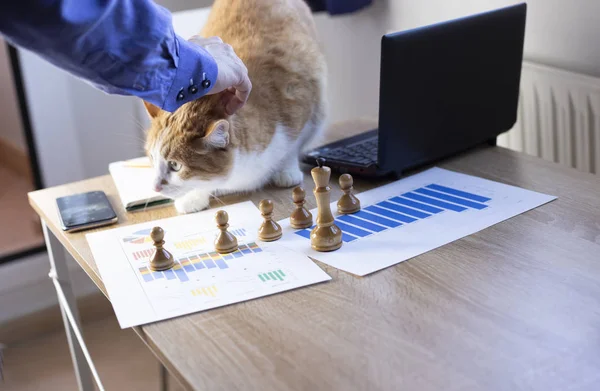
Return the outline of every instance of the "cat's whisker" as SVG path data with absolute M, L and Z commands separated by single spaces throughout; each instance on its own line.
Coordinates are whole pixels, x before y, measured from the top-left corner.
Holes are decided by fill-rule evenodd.
M 180 188 L 175 188 L 177 189 L 173 189 L 173 193 L 169 195 L 170 198 L 175 199 L 179 198 L 183 196 L 187 193 L 184 189 Z
M 145 138 L 142 136 L 134 133 L 128 132 L 117 132 L 113 135 L 120 137 L 124 137 L 138 141 L 145 142 Z
M 138 126 L 140 130 L 144 131 L 146 130 L 146 126 L 142 123 L 141 123 L 139 119 L 137 118 L 132 114 L 130 114 L 130 118 L 134 123 L 134 124 Z
M 114 135 L 119 138 L 119 142 L 123 143 L 126 145 L 131 145 L 138 146 L 143 148 L 145 143 L 144 139 L 132 134 L 122 133 L 123 134 L 118 134 Z
M 147 198 L 144 206 L 143 211 L 146 212 L 149 202 L 149 198 L 148 200 Z
M 215 194 L 211 194 L 212 197 L 223 206 L 224 206 L 228 205 L 223 201 Z

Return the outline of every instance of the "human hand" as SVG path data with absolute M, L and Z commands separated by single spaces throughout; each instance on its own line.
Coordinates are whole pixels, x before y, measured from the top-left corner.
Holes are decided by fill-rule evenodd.
M 224 91 L 225 103 L 225 109 L 228 115 L 232 115 L 245 104 L 250 94 L 252 87 L 246 67 L 230 45 L 226 44 L 218 37 L 205 38 L 197 35 L 189 39 L 189 41 L 202 47 L 213 56 L 218 68 L 218 72 L 217 79 L 213 87 L 208 94 L 216 94 Z

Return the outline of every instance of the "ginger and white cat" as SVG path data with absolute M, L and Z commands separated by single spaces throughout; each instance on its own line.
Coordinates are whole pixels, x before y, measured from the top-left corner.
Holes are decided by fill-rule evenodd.
M 246 65 L 253 88 L 247 103 L 232 116 L 226 115 L 220 94 L 210 95 L 184 105 L 172 114 L 146 104 L 152 118 L 151 127 L 147 135 L 146 149 L 156 171 L 155 184 L 162 194 L 175 199 L 176 210 L 181 213 L 195 212 L 209 207 L 209 196 L 214 195 L 255 190 L 270 182 L 279 187 L 290 187 L 301 183 L 303 175 L 299 168 L 299 154 L 304 145 L 320 131 L 325 120 L 325 88 L 326 66 L 317 41 L 316 30 L 310 9 L 303 0 L 247 0 L 241 1 L 215 0 L 208 21 L 201 33 L 204 37 L 217 36 L 230 45 Z

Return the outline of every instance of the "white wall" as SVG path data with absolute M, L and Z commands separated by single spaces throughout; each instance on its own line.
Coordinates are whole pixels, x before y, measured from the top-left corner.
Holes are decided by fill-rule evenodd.
M 600 76 L 600 0 L 528 0 L 528 8 L 527 25 L 524 51 L 526 59 L 595 76 Z M 393 31 L 415 27 L 513 4 L 521 2 L 513 0 L 388 0 L 389 12 L 386 22 L 387 29 Z
M 71 76 L 46 62 L 33 53 L 19 49 L 21 62 L 23 81 L 34 138 L 36 143 L 41 174 L 47 186 L 53 186 L 84 178 L 82 166 L 82 152 L 79 146 L 78 133 L 74 122 L 73 99 L 69 93 L 69 84 Z
M 4 142 L 12 146 L 21 151 L 26 152 L 27 148 L 23 132 L 14 84 L 8 50 L 4 40 L 0 38 L 0 117 L 1 121 L 0 126 L 0 138 Z
M 142 135 L 135 107 L 138 102 L 134 97 L 111 96 L 102 92 L 73 76 L 48 63 L 34 54 L 25 50 L 19 50 L 29 111 L 43 179 L 46 186 L 54 186 L 108 173 L 108 164 L 113 161 L 136 157 L 141 153 Z
M 106 174 L 109 162 L 137 157 L 143 155 L 144 131 L 140 116 L 136 111 L 136 107 L 141 104 L 138 98 L 109 95 L 98 90 L 79 80 L 70 83 L 69 93 L 72 98 L 72 105 L 74 125 L 77 131 L 79 147 L 84 154 L 82 158 L 83 175 L 87 178 Z
M 324 13 L 320 13 L 315 16 L 319 37 L 322 43 L 328 67 L 328 122 L 332 123 L 360 117 L 377 117 L 379 104 L 379 89 L 380 49 L 381 37 L 385 32 L 385 26 L 382 22 L 388 13 L 388 4 L 383 1 L 377 1 L 374 5 L 360 12 L 348 15 L 332 17 Z
M 600 1 L 596 0 L 529 0 L 530 13 L 529 26 L 527 33 L 525 52 L 528 58 L 535 61 L 594 76 L 600 77 Z

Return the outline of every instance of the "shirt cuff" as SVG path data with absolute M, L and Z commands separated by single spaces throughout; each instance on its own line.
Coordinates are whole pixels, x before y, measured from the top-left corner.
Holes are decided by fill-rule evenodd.
M 178 54 L 175 63 L 177 70 L 172 84 L 167 93 L 162 109 L 169 112 L 174 112 L 181 106 L 205 95 L 211 90 L 215 83 L 217 78 L 218 72 L 217 64 L 213 58 L 205 49 L 198 45 L 189 42 L 178 36 L 176 40 Z

